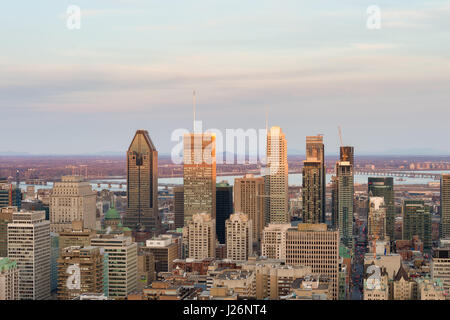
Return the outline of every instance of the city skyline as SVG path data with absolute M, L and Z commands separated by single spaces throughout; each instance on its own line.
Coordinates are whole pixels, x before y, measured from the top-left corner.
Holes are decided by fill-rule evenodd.
M 1 57 L 0 108 L 4 122 L 0 134 L 16 133 L 2 143 L 0 152 L 28 152 L 32 154 L 89 154 L 107 151 L 117 152 L 126 148 L 130 134 L 138 129 L 148 130 L 161 154 L 170 153 L 170 134 L 177 128 L 190 129 L 192 116 L 191 99 L 192 89 L 197 91 L 197 114 L 207 127 L 223 130 L 225 125 L 235 128 L 264 128 L 266 109 L 269 113 L 270 124 L 282 127 L 288 140 L 288 150 L 302 150 L 302 137 L 323 132 L 329 150 L 339 146 L 336 126 L 342 125 L 345 144 L 355 146 L 359 154 L 391 153 L 450 154 L 445 138 L 450 64 L 449 59 L 449 1 L 393 3 L 385 0 L 376 2 L 381 11 L 381 30 L 371 30 L 366 27 L 367 9 L 373 2 L 331 1 L 286 1 L 281 8 L 277 2 L 267 0 L 255 5 L 229 1 L 225 4 L 190 1 L 159 5 L 153 1 L 113 2 L 96 1 L 77 1 L 81 11 L 81 30 L 68 30 L 65 22 L 68 3 L 26 3 L 27 10 L 22 10 L 23 1 L 4 3 L 2 11 L 12 13 L 4 18 L 0 35 L 4 40 Z M 39 144 L 28 135 L 32 131 L 46 144 Z M 15 12 L 22 17 L 21 28 L 16 28 Z

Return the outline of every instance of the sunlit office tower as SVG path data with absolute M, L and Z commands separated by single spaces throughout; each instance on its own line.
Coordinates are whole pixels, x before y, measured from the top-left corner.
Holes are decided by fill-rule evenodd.
M 13 213 L 17 211 L 17 207 L 2 207 L 4 208 L 0 208 L 0 257 L 7 257 L 8 253 L 7 246 L 8 248 L 8 244 L 7 231 L 8 223 L 11 223 L 13 218 Z
M 216 216 L 216 155 L 215 142 L 216 138 L 214 134 L 210 133 L 190 133 L 184 135 L 183 143 L 184 145 L 183 162 L 184 206 L 184 220 L 186 225 L 188 221 L 192 219 L 193 215 L 199 213 L 206 213 L 211 215 L 211 219 L 215 220 Z
M 265 221 L 264 220 L 264 177 L 255 177 L 251 174 L 247 174 L 242 178 L 236 178 L 234 185 L 234 204 L 236 212 L 240 212 L 248 215 L 249 218 L 252 222 L 252 227 L 253 243 L 260 244 Z
M 440 238 L 450 238 L 450 174 L 441 174 L 440 193 L 441 197 L 440 210 L 441 217 L 440 228 Z
M 325 173 L 324 152 L 323 135 L 318 135 L 316 136 L 306 136 L 306 159 L 303 164 L 302 175 L 303 180 L 302 185 L 303 213 L 303 223 L 312 223 L 325 222 L 325 188 L 326 186 Z
M 226 222 L 226 237 L 227 259 L 235 261 L 246 261 L 251 254 L 253 250 L 252 239 L 253 239 L 252 232 L 253 231 L 252 222 L 246 214 L 240 213 L 233 213 Z
M 279 223 L 281 224 L 290 222 L 288 214 L 289 210 L 288 205 L 288 173 L 287 150 L 287 144 L 285 136 L 280 127 L 275 126 L 270 128 L 270 130 L 267 135 L 267 143 L 266 147 L 267 157 L 267 171 L 265 177 L 265 224 L 272 223 Z
M 315 224 L 301 223 L 295 228 L 289 228 L 286 233 L 286 264 L 298 266 L 310 266 L 314 275 L 326 276 L 329 282 L 329 286 L 332 290 L 332 296 L 333 300 L 337 300 L 338 296 L 339 257 L 339 231 L 327 231 L 327 224 Z
M 384 201 L 384 197 L 375 197 L 371 196 L 369 200 L 368 225 L 368 231 L 367 235 L 369 240 L 385 240 L 386 236 L 386 222 L 387 208 Z
M 50 198 L 50 231 L 58 233 L 71 227 L 73 221 L 83 221 L 83 227 L 90 229 L 95 229 L 96 225 L 96 192 L 93 191 L 90 183 L 80 176 L 63 176 L 60 182 L 55 182 Z
M 185 239 L 188 250 L 188 258 L 196 259 L 215 258 L 216 239 L 215 235 L 216 235 L 215 219 L 212 219 L 210 214 L 203 213 L 201 214 L 194 214 L 190 220 L 188 220 L 184 231 L 186 235 Z
M 225 227 L 226 221 L 234 211 L 233 208 L 233 186 L 230 186 L 226 181 L 222 181 L 216 185 L 216 231 L 217 239 L 220 244 L 225 244 L 226 240 L 226 232 Z
M 144 230 L 152 235 L 158 235 L 161 231 L 161 222 L 159 214 L 158 201 L 157 195 L 158 189 L 158 153 L 146 130 L 138 130 L 135 135 L 131 143 L 127 152 L 127 207 L 126 214 L 123 220 L 124 226 L 129 227 L 135 232 Z
M 386 235 L 388 235 L 390 240 L 395 240 L 395 214 L 394 191 L 394 181 L 392 177 L 368 177 L 368 188 L 369 202 L 371 197 L 383 197 L 385 202 L 386 210 Z
M 286 233 L 289 228 L 291 228 L 291 223 L 285 224 L 270 224 L 264 228 L 262 236 L 261 251 L 261 255 L 270 259 L 275 259 L 285 261 L 286 259 Z
M 426 206 L 423 200 L 416 200 L 404 199 L 402 208 L 403 218 L 403 240 L 412 240 L 414 235 L 418 235 L 423 244 L 424 249 L 432 249 L 432 237 L 431 233 L 432 223 L 432 219 L 430 209 L 428 206 Z
M 129 294 L 137 289 L 137 246 L 136 242 L 133 242 L 131 237 L 127 237 L 122 235 L 100 235 L 96 238 L 91 239 L 91 246 L 103 248 L 103 252 L 108 255 L 107 262 L 108 262 L 107 275 L 103 275 L 108 278 L 108 297 L 114 299 L 125 299 Z
M 350 161 L 340 161 L 336 163 L 336 195 L 337 205 L 336 205 L 339 230 L 341 242 L 347 247 L 352 248 L 353 246 L 353 214 L 354 184 L 353 167 Z
M 50 222 L 45 219 L 45 211 L 24 211 L 13 213 L 13 221 L 8 224 L 8 257 L 16 261 L 19 269 L 19 300 L 46 300 L 50 298 L 51 270 L 51 250 L 50 227 Z
M 76 246 L 63 248 L 60 258 L 58 260 L 58 300 L 72 300 L 78 297 L 82 294 L 91 293 L 103 293 L 103 270 L 104 266 L 103 257 L 99 248 L 91 246 L 84 247 Z

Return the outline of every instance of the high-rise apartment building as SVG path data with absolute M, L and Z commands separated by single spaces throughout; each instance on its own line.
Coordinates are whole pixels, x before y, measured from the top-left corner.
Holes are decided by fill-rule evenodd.
M 178 186 L 173 188 L 174 200 L 175 229 L 176 228 L 182 228 L 184 225 L 184 190 L 183 186 Z
M 104 269 L 103 256 L 99 248 L 91 246 L 84 247 L 76 246 L 72 246 L 63 249 L 58 260 L 58 300 L 72 300 L 78 297 L 82 294 L 93 293 L 103 294 L 103 267 Z
M 137 130 L 137 131 L 127 151 L 127 207 L 126 214 L 123 220 L 124 226 L 132 229 L 134 233 L 139 232 L 145 232 L 151 235 L 158 235 L 161 231 L 161 222 L 159 214 L 157 191 L 158 193 L 158 152 L 146 130 Z
M 91 229 L 95 229 L 96 225 L 96 194 L 92 189 L 91 185 L 80 176 L 63 176 L 60 182 L 55 182 L 50 198 L 50 228 L 52 232 L 60 232 L 71 227 L 72 221 L 83 221 L 83 227 Z
M 368 230 L 367 235 L 369 241 L 374 240 L 385 240 L 387 235 L 386 230 L 387 220 L 386 215 L 387 217 L 387 208 L 383 197 L 377 197 L 371 196 L 369 199 L 369 205 L 368 220 L 367 224 Z
M 270 224 L 264 228 L 262 238 L 261 251 L 261 255 L 270 259 L 275 259 L 283 261 L 286 261 L 286 233 L 289 228 L 291 228 L 291 224 L 281 224 L 273 223 L 275 224 Z
M 248 215 L 249 218 L 252 222 L 252 227 L 253 243 L 257 244 L 258 249 L 261 242 L 262 232 L 265 226 L 264 213 L 264 177 L 255 177 L 251 174 L 247 174 L 242 178 L 236 178 L 234 185 L 234 204 L 236 212 L 240 212 Z
M 285 136 L 280 127 L 275 126 L 270 128 L 270 130 L 267 135 L 266 153 L 267 169 L 266 175 L 264 176 L 265 182 L 265 224 L 272 223 L 289 223 L 290 221 L 288 214 L 289 213 L 288 200 L 288 173 L 287 150 L 287 144 Z
M 323 135 L 319 135 L 315 136 L 306 136 L 306 159 L 303 163 L 302 178 L 303 223 L 325 223 L 325 207 L 326 203 L 325 194 L 326 183 L 324 155 Z
M 215 235 L 216 235 L 215 219 L 212 218 L 210 214 L 202 213 L 200 214 L 194 214 L 185 227 L 183 231 L 185 233 L 184 240 L 186 242 L 188 258 L 196 259 L 215 258 L 216 239 Z
M 385 202 L 386 210 L 386 235 L 388 235 L 390 240 L 393 241 L 395 240 L 395 214 L 394 191 L 394 182 L 392 177 L 368 177 L 368 188 L 369 202 L 371 197 L 383 197 Z
M 137 244 L 133 242 L 131 237 L 126 237 L 122 235 L 100 235 L 96 238 L 91 239 L 91 246 L 103 248 L 103 252 L 108 255 L 107 262 L 108 260 L 108 297 L 115 299 L 126 299 L 128 294 L 136 290 L 137 286 Z
M 6 257 L 0 257 L 0 300 L 19 300 L 19 281 L 18 283 L 19 275 L 19 270 L 17 264 L 17 262 Z
M 217 239 L 220 244 L 225 244 L 226 240 L 226 234 L 225 225 L 226 221 L 230 216 L 233 212 L 233 187 L 229 185 L 226 181 L 222 181 L 216 185 L 216 229 Z
M 337 300 L 338 296 L 339 259 L 339 231 L 327 231 L 327 224 L 314 224 L 300 223 L 297 227 L 288 229 L 286 233 L 286 264 L 290 265 L 305 266 L 310 266 L 313 274 L 327 277 L 329 282 L 329 287 L 332 293 L 331 295 L 333 300 Z
M 208 213 L 214 221 L 216 217 L 216 148 L 215 144 L 216 138 L 214 134 L 210 133 L 190 133 L 184 135 L 183 142 L 184 147 L 183 160 L 184 208 L 184 214 L 185 226 L 189 220 L 191 220 L 194 214 L 201 213 Z
M 253 231 L 252 222 L 246 214 L 240 213 L 233 213 L 226 222 L 226 237 L 227 259 L 235 261 L 246 261 L 253 251 L 252 238 L 253 240 L 252 231 Z
M 352 248 L 353 246 L 353 211 L 354 205 L 353 201 L 354 197 L 354 184 L 353 167 L 350 161 L 338 161 L 336 164 L 336 181 L 335 179 L 336 188 L 335 201 L 337 201 L 336 205 L 332 205 L 336 211 L 337 225 L 339 229 L 341 242 L 347 247 Z
M 8 224 L 8 257 L 16 261 L 19 269 L 19 299 L 24 300 L 46 300 L 50 298 L 51 286 L 50 274 L 51 270 L 51 252 L 50 229 L 50 222 L 45 219 L 45 211 L 23 211 L 13 213 L 13 221 Z
M 423 200 L 408 200 L 403 201 L 402 211 L 403 215 L 403 240 L 412 240 L 414 235 L 417 235 L 422 242 L 425 249 L 432 249 L 431 220 L 431 215 L 430 208 L 426 206 Z
M 440 228 L 440 238 L 450 238 L 450 174 L 441 174 L 440 193 L 441 198 L 440 201 L 440 213 L 441 217 Z

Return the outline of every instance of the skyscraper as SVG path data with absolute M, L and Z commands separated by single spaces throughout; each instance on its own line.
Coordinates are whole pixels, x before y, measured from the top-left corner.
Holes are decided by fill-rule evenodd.
M 161 231 L 161 222 L 159 214 L 157 193 L 158 191 L 158 153 L 146 130 L 138 130 L 135 135 L 129 147 L 127 154 L 127 210 L 123 221 L 124 226 L 131 228 L 135 232 L 144 230 L 152 235 L 158 235 Z
M 51 286 L 50 274 L 51 270 L 51 252 L 50 229 L 50 222 L 45 219 L 45 211 L 36 211 L 30 212 L 23 211 L 13 213 L 13 221 L 8 224 L 8 257 L 16 261 L 19 269 L 19 300 L 46 300 L 50 298 Z
M 14 212 L 17 212 L 17 207 L 3 207 L 5 208 L 0 208 L 0 257 L 7 257 L 8 252 L 7 247 L 8 242 L 7 233 L 8 223 L 12 222 Z
M 267 146 L 266 150 L 267 154 L 267 172 L 265 176 L 265 224 L 272 223 L 279 223 L 281 224 L 290 222 L 288 214 L 289 210 L 288 205 L 288 173 L 287 150 L 287 144 L 285 136 L 280 127 L 273 126 L 269 131 L 267 137 Z
M 96 229 L 96 192 L 93 191 L 91 185 L 80 176 L 63 176 L 60 182 L 55 182 L 50 198 L 50 231 L 58 233 L 71 227 L 73 221 L 82 221 L 85 228 L 92 229 Z
M 0 256 L 0 300 L 18 300 L 19 298 L 18 289 L 19 291 L 19 286 L 18 282 L 19 274 L 17 262 L 5 257 Z
M 353 167 L 350 161 L 345 161 L 341 160 L 336 163 L 336 189 L 335 200 L 338 203 L 333 207 L 335 207 L 341 242 L 347 247 L 352 248 L 353 246 L 353 208 L 354 186 Z
M 389 237 L 390 241 L 395 241 L 395 214 L 394 191 L 394 183 L 392 177 L 368 177 L 368 187 L 369 203 L 371 197 L 383 197 L 386 208 L 386 233 Z
M 302 176 L 303 181 L 302 186 L 303 214 L 303 223 L 325 223 L 325 190 L 326 184 L 325 175 L 324 152 L 323 135 L 318 135 L 316 136 L 306 136 L 306 159 L 303 163 Z
M 253 242 L 256 243 L 258 248 L 261 241 L 262 232 L 265 225 L 264 216 L 264 177 L 255 177 L 251 174 L 247 174 L 242 178 L 236 178 L 234 185 L 234 203 L 236 212 L 240 212 L 248 215 L 249 219 L 252 220 L 252 225 L 253 229 L 252 233 L 253 237 Z
M 21 206 L 22 196 L 21 190 L 15 185 L 8 183 L 8 181 L 4 178 L 0 178 L 0 208 L 2 207 L 15 206 L 20 210 Z
M 225 223 L 230 216 L 233 212 L 233 187 L 223 180 L 222 182 L 216 185 L 216 229 L 217 239 L 221 244 L 225 244 L 226 240 L 226 236 Z
M 216 165 L 215 142 L 215 135 L 210 133 L 190 133 L 184 135 L 183 172 L 184 196 L 184 214 L 185 226 L 194 214 L 203 213 L 210 214 L 213 220 L 216 216 Z
M 440 207 L 441 221 L 440 224 L 440 238 L 450 238 L 450 174 L 441 174 L 440 193 L 441 198 Z
M 227 255 L 227 259 L 238 261 L 246 261 L 252 253 L 252 237 L 252 222 L 246 214 L 240 213 L 236 213 L 232 214 L 226 222 L 226 235 Z
M 402 211 L 403 215 L 403 240 L 412 240 L 413 236 L 417 235 L 423 243 L 425 249 L 432 249 L 431 224 L 431 215 L 430 208 L 424 204 L 424 200 L 410 200 L 408 199 L 403 201 Z
M 188 249 L 188 258 L 197 259 L 214 258 L 215 256 L 216 235 L 215 219 L 212 219 L 210 214 L 194 214 L 191 219 L 187 221 L 187 224 L 184 229 L 185 236 L 184 238 L 187 243 L 185 243 Z

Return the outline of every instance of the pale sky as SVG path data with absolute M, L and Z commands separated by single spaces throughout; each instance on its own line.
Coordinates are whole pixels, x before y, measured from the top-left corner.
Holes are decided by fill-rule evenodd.
M 289 150 L 304 154 L 306 135 L 324 134 L 326 153 L 337 153 L 339 142 L 336 126 L 341 125 L 345 144 L 354 145 L 357 155 L 397 152 L 450 154 L 450 1 L 308 0 L 84 0 L 46 0 L 34 1 L 16 0 L 0 2 L 0 152 L 10 151 L 40 154 L 82 154 L 126 150 L 136 129 L 146 129 L 160 153 L 169 153 L 176 143 L 170 140 L 171 133 L 178 128 L 192 129 L 192 89 L 197 91 L 197 120 L 202 120 L 205 128 L 261 129 L 265 127 L 265 109 L 269 111 L 269 125 L 281 126 L 286 135 Z M 81 30 L 70 30 L 66 27 L 67 7 L 72 4 L 81 7 Z M 369 5 L 377 5 L 381 10 L 381 30 L 371 30 L 366 27 Z

